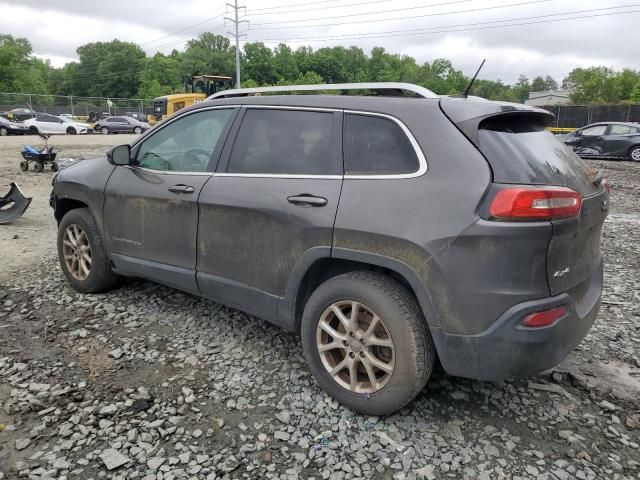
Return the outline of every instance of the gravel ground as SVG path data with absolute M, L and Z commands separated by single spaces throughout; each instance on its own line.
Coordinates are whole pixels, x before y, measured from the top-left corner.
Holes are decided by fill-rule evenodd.
M 596 326 L 577 350 L 552 372 L 522 381 L 480 382 L 451 377 L 438 370 L 416 400 L 396 414 L 381 418 L 356 415 L 327 397 L 311 377 L 304 363 L 298 337 L 233 309 L 144 281 L 128 280 L 119 290 L 103 295 L 81 295 L 68 288 L 55 261 L 55 227 L 49 210 L 32 207 L 15 225 L 1 227 L 0 274 L 0 479 L 29 478 L 149 480 L 238 478 L 325 479 L 565 479 L 640 479 L 640 264 L 637 253 L 640 228 L 640 165 L 623 162 L 590 162 L 603 169 L 613 185 L 612 210 L 606 224 L 603 248 L 607 263 L 604 302 Z M 23 187 L 48 193 L 47 174 L 18 175 L 17 162 L 0 143 L 0 173 L 3 186 L 16 176 Z M 30 252 L 19 262 L 11 261 L 6 239 L 22 235 L 29 224 L 39 229 Z M 88 137 L 82 142 L 104 142 L 103 137 Z M 106 137 L 115 144 L 125 137 Z M 105 145 L 93 148 L 98 154 Z

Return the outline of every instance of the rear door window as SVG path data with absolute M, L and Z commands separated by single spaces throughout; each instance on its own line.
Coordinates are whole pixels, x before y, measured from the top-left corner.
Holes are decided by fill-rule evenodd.
M 249 108 L 245 113 L 232 150 L 227 169 L 227 173 L 248 174 L 313 175 L 338 175 L 342 173 L 335 146 L 336 130 L 336 113 L 323 111 Z
M 639 132 L 640 131 L 636 128 L 631 126 L 623 125 L 612 125 L 610 131 L 610 135 L 621 135 L 638 134 Z
M 506 183 L 531 184 L 566 186 L 575 190 L 585 196 L 595 193 L 599 190 L 592 182 L 596 172 L 589 169 L 586 163 L 575 154 L 570 147 L 559 141 L 546 127 L 545 123 L 535 115 L 522 115 L 518 117 L 506 115 L 491 117 L 480 124 L 478 132 L 480 149 L 491 165 L 495 183 Z
M 373 115 L 353 114 L 346 114 L 344 122 L 344 143 L 345 173 L 353 175 L 377 175 L 406 174 L 416 172 L 419 167 L 419 161 L 415 150 L 406 134 L 396 122 L 388 118 Z

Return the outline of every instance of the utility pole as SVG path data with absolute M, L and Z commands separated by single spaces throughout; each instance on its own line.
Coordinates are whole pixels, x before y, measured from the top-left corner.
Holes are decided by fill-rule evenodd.
M 231 32 L 226 32 L 235 38 L 235 43 L 236 49 L 235 53 L 236 71 L 236 88 L 240 88 L 241 84 L 240 79 L 240 46 L 239 44 L 241 35 L 239 31 L 239 23 L 248 23 L 248 20 L 239 20 L 239 10 L 247 7 L 238 5 L 238 0 L 234 0 L 234 4 L 227 3 L 227 5 L 234 10 L 234 18 L 225 17 L 225 20 L 228 20 L 234 24 L 235 28 L 235 33 Z

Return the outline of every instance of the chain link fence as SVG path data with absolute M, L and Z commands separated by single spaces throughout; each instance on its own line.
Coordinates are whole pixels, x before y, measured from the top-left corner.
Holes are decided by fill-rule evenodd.
M 57 115 L 68 114 L 79 117 L 88 117 L 93 113 L 94 117 L 102 115 L 123 115 L 134 112 L 146 115 L 153 114 L 153 100 L 146 99 L 68 96 L 33 94 L 9 93 L 0 93 L 0 112 L 4 112 L 19 108 L 27 108 L 37 112 Z
M 588 106 L 570 105 L 555 105 L 542 107 L 552 112 L 556 117 L 556 128 L 578 128 L 592 123 L 603 122 L 640 122 L 640 105 L 636 104 L 629 104 L 627 105 L 592 105 Z

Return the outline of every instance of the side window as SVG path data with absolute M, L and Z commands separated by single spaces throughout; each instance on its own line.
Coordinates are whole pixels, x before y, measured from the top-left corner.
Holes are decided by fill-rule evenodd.
M 175 171 L 202 172 L 207 171 L 210 158 L 231 116 L 233 109 L 212 109 L 191 114 L 178 119 L 159 130 L 140 145 L 136 159 L 139 166 L 146 168 L 164 171 Z
M 270 109 L 253 109 L 249 108 L 245 114 L 233 147 L 227 170 L 230 173 L 262 174 L 341 175 L 341 169 L 334 148 L 334 114 L 329 112 Z
M 114 118 L 107 118 L 106 121 L 108 123 L 112 123 L 116 122 L 116 119 Z
M 611 126 L 610 133 L 612 135 L 625 135 L 633 133 L 637 133 L 637 129 L 633 127 L 624 125 L 617 125 L 617 124 Z
M 416 172 L 419 168 L 419 159 L 409 139 L 401 127 L 395 122 L 390 119 L 378 116 L 354 114 L 345 114 L 344 138 L 345 174 L 373 175 L 406 174 Z
M 599 136 L 604 135 L 607 128 L 607 126 L 605 125 L 600 125 L 596 126 L 583 129 L 581 133 L 582 136 Z

